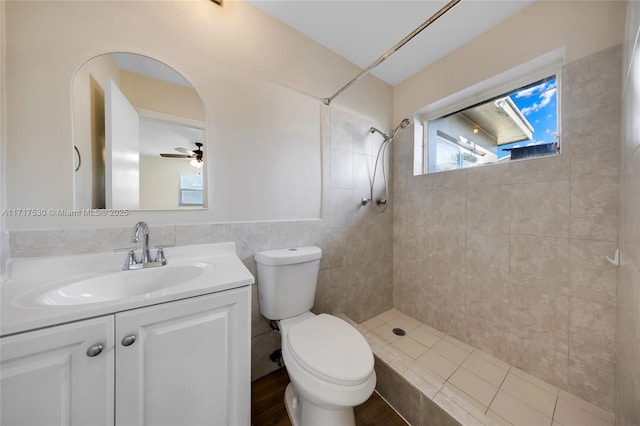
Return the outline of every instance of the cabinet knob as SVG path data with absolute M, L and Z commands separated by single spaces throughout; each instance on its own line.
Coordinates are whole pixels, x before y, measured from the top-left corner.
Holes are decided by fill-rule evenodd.
M 86 353 L 88 357 L 94 357 L 98 355 L 102 352 L 103 348 L 103 345 L 101 344 L 97 344 L 92 346 L 87 349 Z
M 135 341 L 136 340 L 136 336 L 134 335 L 130 335 L 124 337 L 121 342 L 123 346 L 128 346 L 132 345 Z

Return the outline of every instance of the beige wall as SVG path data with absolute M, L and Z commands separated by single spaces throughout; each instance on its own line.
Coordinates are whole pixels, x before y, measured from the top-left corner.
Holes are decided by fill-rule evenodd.
M 640 418 L 640 248 L 640 194 L 638 190 L 640 183 L 640 144 L 638 128 L 640 109 L 640 82 L 638 78 L 640 74 L 640 46 L 637 41 L 640 30 L 640 3 L 631 1 L 628 5 L 624 50 L 623 73 L 623 86 L 622 135 L 620 147 L 620 157 L 619 246 L 621 250 L 621 263 L 618 274 L 616 341 L 616 366 L 615 413 L 616 425 L 636 426 Z
M 206 114 L 203 103 L 198 94 L 194 89 L 133 73 L 121 70 L 119 86 L 130 102 L 137 108 L 143 109 L 202 122 L 206 121 Z
M 0 95 L 0 125 L 0 170 L 6 170 L 6 119 L 5 96 L 3 95 L 6 91 L 6 72 L 5 68 L 6 64 L 5 59 L 5 23 L 4 25 L 5 6 L 5 2 L 0 2 Z M 9 236 L 6 226 L 6 216 L 2 215 L 0 218 L 0 277 L 4 277 L 6 261 L 9 257 Z M 6 180 L 3 171 L 0 174 L 0 211 L 6 207 Z
M 615 360 L 616 268 L 604 259 L 613 254 L 617 245 L 618 142 L 619 138 L 621 41 L 624 4 L 613 2 L 538 2 L 394 88 L 394 117 L 412 115 L 415 110 L 551 50 L 564 46 L 565 56 L 561 82 L 562 156 L 413 177 L 413 135 L 407 131 L 394 147 L 394 306 L 418 319 L 602 407 L 612 409 Z
M 625 3 L 621 1 L 537 1 L 442 59 L 394 87 L 394 121 L 413 114 L 416 110 L 468 87 L 508 70 L 558 48 L 564 48 L 566 64 L 622 42 Z
M 157 157 L 142 155 L 140 157 L 140 205 L 147 209 L 185 209 L 179 205 L 179 175 L 194 175 L 203 170 L 192 167 L 189 160 Z

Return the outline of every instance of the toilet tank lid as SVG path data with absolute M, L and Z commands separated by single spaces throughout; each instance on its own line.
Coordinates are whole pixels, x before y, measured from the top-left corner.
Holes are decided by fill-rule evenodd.
M 284 265 L 308 262 L 320 259 L 322 255 L 322 250 L 318 247 L 312 246 L 289 248 L 265 251 L 257 252 L 255 255 L 255 262 L 265 265 Z

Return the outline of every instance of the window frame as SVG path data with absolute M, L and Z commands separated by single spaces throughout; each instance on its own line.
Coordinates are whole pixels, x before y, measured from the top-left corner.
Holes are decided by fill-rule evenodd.
M 414 122 L 419 124 L 420 128 L 416 130 L 414 152 L 414 175 L 421 175 L 488 166 L 506 163 L 502 161 L 496 161 L 475 166 L 448 170 L 429 170 L 429 155 L 428 122 L 448 115 L 453 114 L 503 95 L 509 94 L 538 81 L 556 75 L 556 113 L 558 141 L 558 154 L 509 160 L 509 162 L 525 161 L 558 156 L 563 153 L 562 132 L 562 64 L 563 54 L 562 50 L 558 50 L 476 84 L 437 101 L 416 112 Z
M 202 175 L 179 173 L 178 176 L 178 205 L 181 207 L 191 207 L 204 206 L 204 179 Z M 198 190 L 199 189 L 182 188 L 182 176 L 193 177 L 199 176 L 202 180 L 202 188 Z M 189 193 L 200 192 L 202 195 L 202 203 L 195 203 L 185 202 L 183 196 L 185 192 Z

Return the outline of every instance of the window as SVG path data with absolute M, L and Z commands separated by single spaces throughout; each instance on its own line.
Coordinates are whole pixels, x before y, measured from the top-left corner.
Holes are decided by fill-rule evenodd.
M 187 175 L 179 174 L 179 206 L 203 206 L 203 182 L 202 175 Z
M 542 78 L 538 78 L 513 90 L 503 91 L 496 95 L 488 95 L 479 103 L 476 96 L 472 105 L 444 114 L 440 114 L 423 117 L 424 135 L 424 164 L 427 172 L 435 172 L 476 166 L 485 164 L 545 156 L 556 155 L 560 152 L 560 141 L 558 127 L 558 75 L 553 73 Z

